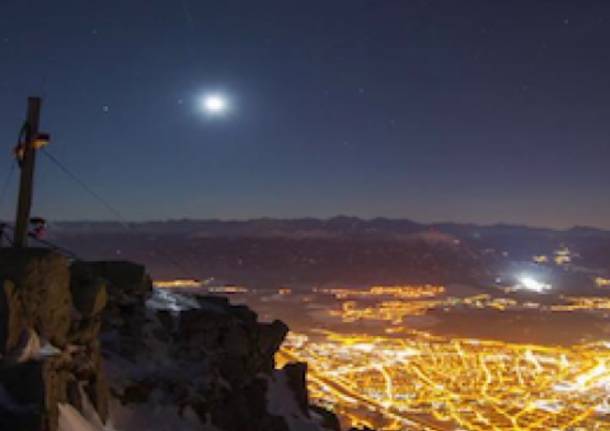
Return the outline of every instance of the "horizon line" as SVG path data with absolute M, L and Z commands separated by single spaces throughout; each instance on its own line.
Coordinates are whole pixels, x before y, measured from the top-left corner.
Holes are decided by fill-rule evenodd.
M 211 218 L 194 218 L 190 217 L 157 219 L 127 220 L 105 219 L 48 219 L 49 222 L 55 224 L 85 223 L 98 224 L 106 223 L 117 224 L 138 224 L 161 223 L 196 222 L 244 223 L 259 221 L 295 221 L 304 220 L 329 221 L 343 218 L 348 219 L 354 219 L 365 222 L 371 222 L 379 220 L 383 220 L 397 222 L 408 222 L 425 227 L 432 227 L 442 225 L 456 225 L 478 227 L 482 228 L 503 227 L 524 228 L 536 230 L 568 231 L 576 229 L 585 229 L 610 232 L 610 228 L 588 225 L 581 225 L 575 224 L 568 227 L 552 227 L 528 224 L 521 222 L 504 222 L 500 221 L 491 223 L 463 222 L 459 221 L 445 221 L 423 222 L 406 217 L 386 217 L 382 216 L 370 217 L 364 217 L 339 214 L 338 215 L 326 217 L 305 216 L 297 217 L 280 217 L 264 216 L 244 218 L 225 218 L 221 217 Z M 0 222 L 10 225 L 13 223 L 5 220 L 0 220 Z

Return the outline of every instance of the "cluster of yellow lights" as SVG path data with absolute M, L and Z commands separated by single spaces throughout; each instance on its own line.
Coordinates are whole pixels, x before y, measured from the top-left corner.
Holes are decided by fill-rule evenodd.
M 318 292 L 333 295 L 338 299 L 342 299 L 364 297 L 385 296 L 404 299 L 410 299 L 429 298 L 441 295 L 445 292 L 445 286 L 426 284 L 424 285 L 411 285 L 389 286 L 372 286 L 367 290 L 343 288 L 315 290 Z
M 345 323 L 350 323 L 358 321 L 380 321 L 389 322 L 394 325 L 403 324 L 407 316 L 422 316 L 431 310 L 452 307 L 465 307 L 479 309 L 491 309 L 499 311 L 526 309 L 537 309 L 542 311 L 566 312 L 583 310 L 594 311 L 610 310 L 610 298 L 598 297 L 562 297 L 562 303 L 546 305 L 531 301 L 519 302 L 512 298 L 494 297 L 488 294 L 481 294 L 463 298 L 450 297 L 408 301 L 390 300 L 367 305 L 354 300 L 343 301 L 339 309 L 332 309 L 328 311 L 329 315 L 340 318 Z M 387 327 L 385 333 L 395 333 L 402 332 L 398 328 Z
M 356 334 L 313 330 L 307 334 L 291 333 L 277 356 L 278 366 L 295 360 L 309 363 L 308 384 L 312 400 L 335 411 L 347 427 L 365 426 L 382 431 L 430 430 L 445 431 L 544 431 L 589 431 L 610 430 L 610 343 L 581 344 L 569 347 L 554 347 L 474 339 L 452 339 L 404 326 L 404 317 L 420 316 L 435 308 L 464 307 L 504 310 L 514 308 L 534 308 L 544 311 L 610 310 L 610 299 L 598 297 L 564 297 L 561 304 L 552 305 L 530 302 L 520 303 L 512 299 L 482 294 L 464 298 L 446 297 L 443 286 L 377 286 L 364 291 L 337 289 L 325 291 L 343 300 L 339 308 L 328 312 L 346 323 L 362 320 L 386 321 L 385 335 Z
M 247 293 L 248 289 L 244 287 L 240 286 L 226 285 L 228 286 L 217 286 L 209 287 L 208 290 L 210 293 L 227 294 Z
M 338 317 L 345 323 L 349 323 L 362 320 L 390 321 L 394 324 L 401 324 L 406 316 L 419 316 L 424 314 L 429 310 L 437 307 L 447 302 L 436 297 L 446 292 L 444 286 L 428 285 L 403 285 L 401 286 L 372 286 L 368 290 L 350 289 L 334 289 L 324 290 L 320 292 L 333 295 L 338 299 L 346 300 L 341 304 L 341 309 L 328 311 L 331 316 Z M 366 306 L 361 306 L 357 299 L 370 299 L 376 298 L 385 299 L 374 305 Z
M 153 285 L 158 288 L 197 288 L 202 286 L 202 282 L 197 280 L 191 279 L 176 279 L 172 280 L 156 280 Z
M 598 287 L 610 287 L 610 279 L 605 278 L 601 277 L 596 277 L 595 280 L 595 282 Z
M 589 310 L 606 310 L 610 309 L 610 298 L 598 297 L 566 297 L 567 304 L 552 305 L 548 308 L 553 311 L 566 311 Z
M 553 262 L 557 265 L 564 265 L 572 262 L 572 254 L 568 247 L 563 247 L 554 251 L 552 258 Z M 532 257 L 533 262 L 541 264 L 549 263 L 551 259 L 546 255 L 537 255 Z
M 368 320 L 389 321 L 394 324 L 398 324 L 402 322 L 406 316 L 419 316 L 424 314 L 430 309 L 436 306 L 438 302 L 430 301 L 414 301 L 410 302 L 394 301 L 384 301 L 375 306 L 359 307 L 357 301 L 347 301 L 342 303 L 342 308 L 339 310 L 330 310 L 329 315 L 341 317 L 343 322 L 349 323 L 361 320 Z
M 532 260 L 536 263 L 542 264 L 543 263 L 547 263 L 548 261 L 548 256 L 544 255 L 536 255 L 538 256 L 533 256 Z
M 372 304 L 361 303 L 356 300 L 347 300 L 342 302 L 340 308 L 328 310 L 329 315 L 340 318 L 345 323 L 350 323 L 358 321 L 380 321 L 389 322 L 395 325 L 404 323 L 406 317 L 424 315 L 431 310 L 454 307 L 464 307 L 478 309 L 491 309 L 499 311 L 523 309 L 538 309 L 542 311 L 565 311 L 588 310 L 601 310 L 610 309 L 610 299 L 595 297 L 572 297 L 564 298 L 565 303 L 553 305 L 543 305 L 537 302 L 519 302 L 512 298 L 494 297 L 488 294 L 480 294 L 463 298 L 450 297 L 442 298 L 434 298 L 423 300 L 387 300 Z M 388 327 L 385 333 L 392 333 L 399 332 L 396 328 Z
M 554 260 L 557 265 L 561 265 L 565 264 L 570 263 L 572 259 L 570 250 L 566 247 L 562 247 L 562 248 L 555 251 L 554 256 Z
M 610 346 L 593 344 L 562 348 L 515 344 L 469 339 L 446 339 L 422 333 L 401 339 L 364 335 L 345 335 L 327 332 L 310 337 L 302 334 L 290 334 L 278 356 L 279 364 L 296 360 L 309 362 L 309 387 L 313 400 L 333 409 L 350 426 L 364 426 L 384 430 L 532 430 L 610 430 Z

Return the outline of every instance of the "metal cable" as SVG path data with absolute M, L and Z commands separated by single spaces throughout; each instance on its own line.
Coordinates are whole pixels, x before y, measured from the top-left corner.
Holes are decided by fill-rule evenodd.
M 79 178 L 61 162 L 44 148 L 43 147 L 42 151 L 58 168 L 84 189 L 87 193 L 98 201 L 107 209 L 120 220 L 120 224 L 125 228 L 131 230 L 135 230 L 135 226 L 129 223 L 116 208 L 109 204 L 107 200 L 93 190 L 83 181 Z M 197 279 L 190 271 L 186 270 L 184 266 L 172 256 L 161 249 L 153 246 L 154 251 L 163 256 L 164 256 L 167 261 L 176 267 L 179 271 L 193 279 Z
M 97 200 L 126 226 L 129 227 L 129 225 L 120 212 L 111 205 L 101 196 L 93 190 L 85 183 L 81 180 L 61 162 L 44 148 L 43 147 L 42 151 L 54 164 L 88 193 L 92 197 Z

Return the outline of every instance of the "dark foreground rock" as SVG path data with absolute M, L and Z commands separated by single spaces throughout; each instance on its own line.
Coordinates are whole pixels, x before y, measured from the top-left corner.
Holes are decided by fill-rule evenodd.
M 336 417 L 327 411 L 310 407 L 305 383 L 307 368 L 305 364 L 290 364 L 283 370 L 275 370 L 274 357 L 289 330 L 283 322 L 259 323 L 256 314 L 246 307 L 231 305 L 225 298 L 179 296 L 166 291 L 153 291 L 151 280 L 142 266 L 127 262 L 69 262 L 62 256 L 45 249 L 2 250 L 0 257 L 0 430 L 23 431 L 72 431 L 77 423 L 98 423 L 96 430 L 106 423 L 119 430 L 182 430 L 246 431 L 338 430 Z
M 101 420 L 106 420 L 108 416 L 108 393 L 101 365 L 101 357 L 99 341 L 99 325 L 106 297 L 104 284 L 91 285 L 84 283 L 75 291 L 70 283 L 69 262 L 62 256 L 46 249 L 0 249 L 0 348 L 0 429 L 20 431 L 54 431 L 58 428 L 59 408 L 60 404 L 82 405 L 84 394 L 89 394 Z
M 230 305 L 226 299 L 214 297 L 193 299 L 192 308 L 176 312 L 136 308 L 145 314 L 134 317 L 139 321 L 146 321 L 136 339 L 119 327 L 106 333 L 105 352 L 111 376 L 113 396 L 124 406 L 136 408 L 140 405 L 154 406 L 159 403 L 165 406 L 173 406 L 179 415 L 194 414 L 200 422 L 225 431 L 287 431 L 291 429 L 285 418 L 270 411 L 268 398 L 271 385 L 275 385 L 274 356 L 289 329 L 280 321 L 267 324 L 257 322 L 256 315 L 247 309 Z M 142 345 L 129 360 L 136 367 L 116 366 L 118 356 L 125 358 L 125 346 L 136 342 Z M 309 430 L 321 429 L 305 415 L 297 411 L 305 423 L 309 421 Z M 288 396 L 296 400 L 296 395 L 287 390 Z M 146 369 L 138 368 L 138 363 L 146 363 Z

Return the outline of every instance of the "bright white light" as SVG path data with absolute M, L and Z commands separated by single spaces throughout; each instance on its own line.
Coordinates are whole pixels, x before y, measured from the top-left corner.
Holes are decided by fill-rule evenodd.
M 218 115 L 222 114 L 227 111 L 228 107 L 228 103 L 227 98 L 220 94 L 208 94 L 203 97 L 200 102 L 200 106 L 203 111 L 211 115 Z
M 546 291 L 551 289 L 551 285 L 540 282 L 529 276 L 524 276 L 519 279 L 520 288 L 538 293 L 542 293 Z

